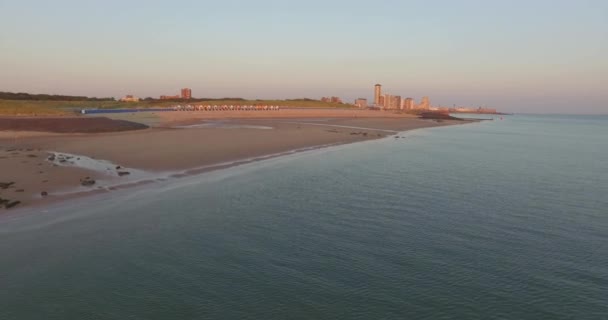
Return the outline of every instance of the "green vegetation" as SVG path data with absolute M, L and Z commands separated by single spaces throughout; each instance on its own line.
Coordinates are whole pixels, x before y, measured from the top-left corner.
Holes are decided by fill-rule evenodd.
M 0 115 L 22 116 L 71 115 L 83 108 L 120 108 L 123 103 L 114 101 L 52 101 L 30 100 L 0 100 Z
M 40 101 L 0 100 L 0 115 L 9 115 L 13 116 L 26 115 L 64 115 L 68 112 L 56 105 L 60 103 L 53 101 Z
M 82 109 L 107 109 L 150 108 L 161 108 L 173 106 L 178 104 L 229 105 L 277 105 L 285 107 L 304 108 L 356 108 L 352 105 L 324 102 L 316 100 L 306 99 L 282 100 L 246 100 L 239 98 L 227 98 L 223 99 L 201 99 L 169 101 L 165 100 L 143 100 L 139 102 L 123 102 L 111 100 L 92 100 L 70 101 L 40 100 L 4 100 L 0 99 L 0 115 L 20 116 L 65 115 L 72 115 L 79 112 Z
M 114 101 L 114 98 L 98 98 L 94 97 L 92 98 L 84 96 L 74 96 L 60 95 L 38 94 L 20 93 L 4 92 L 0 92 L 0 99 L 7 100 L 26 100 L 49 101 Z
M 215 105 L 276 105 L 285 107 L 304 108 L 357 108 L 353 105 L 336 103 L 324 102 L 318 100 L 304 99 L 276 100 L 247 100 L 239 98 L 225 98 L 221 99 L 201 99 L 179 102 L 182 104 L 192 104 Z M 168 105 L 174 105 L 177 103 L 173 102 Z

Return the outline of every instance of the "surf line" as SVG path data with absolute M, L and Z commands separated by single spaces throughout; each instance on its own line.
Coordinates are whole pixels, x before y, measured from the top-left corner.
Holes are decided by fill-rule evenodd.
M 401 131 L 391 130 L 382 129 L 370 128 L 363 127 L 349 126 L 340 125 L 324 124 L 319 123 L 299 122 L 284 122 L 287 123 L 294 124 L 309 125 L 322 126 L 331 127 L 346 128 L 351 129 L 368 130 L 385 132 L 390 133 L 397 133 Z

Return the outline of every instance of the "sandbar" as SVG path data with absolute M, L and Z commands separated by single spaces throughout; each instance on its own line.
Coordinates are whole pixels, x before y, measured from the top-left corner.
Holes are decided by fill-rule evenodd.
M 71 195 L 102 191 L 107 192 L 125 185 L 135 185 L 159 178 L 179 177 L 181 173 L 204 172 L 200 168 L 224 167 L 226 163 L 238 163 L 243 160 L 283 153 L 288 151 L 350 143 L 381 138 L 414 129 L 459 124 L 468 122 L 450 120 L 440 121 L 420 119 L 410 115 L 364 110 L 305 110 L 296 109 L 271 112 L 160 112 L 153 115 L 116 115 L 117 120 L 138 123 L 138 118 L 144 117 L 146 129 L 112 132 L 81 133 L 54 133 L 23 131 L 0 131 L 0 198 L 20 202 L 19 207 L 39 205 L 67 198 Z M 82 185 L 87 179 L 96 181 L 96 184 Z M 1 188 L 2 184 L 12 183 L 8 188 Z M 84 162 L 89 167 L 77 165 Z M 62 154 L 69 158 L 57 158 Z

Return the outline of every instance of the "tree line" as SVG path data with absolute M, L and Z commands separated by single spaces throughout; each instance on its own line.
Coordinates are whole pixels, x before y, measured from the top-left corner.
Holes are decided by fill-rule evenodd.
M 39 94 L 5 92 L 0 92 L 0 100 L 26 100 L 49 101 L 116 101 L 116 99 L 112 97 L 101 98 L 93 97 L 79 96 L 61 95 Z M 152 102 L 175 102 L 179 103 L 215 101 L 249 101 L 245 99 L 238 97 L 210 98 L 201 98 L 183 99 L 179 98 L 175 99 L 163 99 L 163 100 L 150 97 L 146 97 L 141 101 Z M 301 101 L 312 102 L 312 101 L 316 102 L 320 100 L 305 98 L 299 98 L 297 99 L 288 99 L 285 101 L 290 101 L 297 102 Z M 266 101 L 262 99 L 256 99 L 256 101 Z
M 103 98 L 80 96 L 59 95 L 39 94 L 20 93 L 4 92 L 0 92 L 0 99 L 7 100 L 35 100 L 44 101 L 42 100 L 51 101 L 115 101 L 114 97 Z

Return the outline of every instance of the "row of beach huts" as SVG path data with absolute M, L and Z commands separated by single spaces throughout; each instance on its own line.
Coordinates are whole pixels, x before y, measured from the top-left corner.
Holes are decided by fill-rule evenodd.
M 171 108 L 176 111 L 277 111 L 281 109 L 281 106 L 265 105 L 183 105 L 172 106 Z
M 188 105 L 179 105 L 162 108 L 140 108 L 118 109 L 79 109 L 77 112 L 84 114 L 98 114 L 121 113 L 150 112 L 160 112 L 183 111 L 278 111 L 285 107 L 270 105 L 197 105 Z

